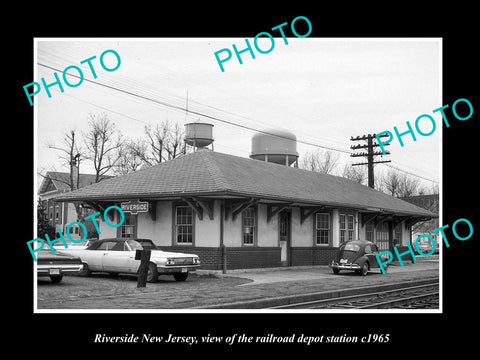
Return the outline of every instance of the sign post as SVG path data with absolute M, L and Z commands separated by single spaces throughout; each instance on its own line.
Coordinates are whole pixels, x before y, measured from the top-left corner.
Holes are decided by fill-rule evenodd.
M 148 272 L 149 262 L 151 254 L 151 250 L 136 250 L 135 259 L 136 260 L 140 260 L 140 264 L 138 273 L 137 288 L 144 287 L 146 287 L 147 278 Z

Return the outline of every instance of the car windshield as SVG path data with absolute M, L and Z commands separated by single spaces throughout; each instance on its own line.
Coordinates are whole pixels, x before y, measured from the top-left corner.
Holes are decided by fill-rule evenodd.
M 142 245 L 138 242 L 134 240 L 127 240 L 127 244 L 129 245 L 132 250 L 141 250 L 143 249 Z
M 357 252 L 360 250 L 360 246 L 356 244 L 351 243 L 347 243 L 346 245 L 345 243 L 343 250 Z
M 152 240 L 146 239 L 141 239 L 136 241 L 139 243 L 140 243 L 143 249 L 155 249 L 156 247 Z

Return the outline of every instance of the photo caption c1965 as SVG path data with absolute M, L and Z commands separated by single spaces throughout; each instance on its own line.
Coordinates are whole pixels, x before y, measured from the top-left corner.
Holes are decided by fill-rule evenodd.
M 273 334 L 268 334 L 260 336 L 249 336 L 245 334 L 239 334 L 235 333 L 229 336 L 217 336 L 209 334 L 205 336 L 189 336 L 169 334 L 165 336 L 152 335 L 151 333 L 144 333 L 139 335 L 131 333 L 119 336 L 112 336 L 104 334 L 95 334 L 93 341 L 95 343 L 155 343 L 195 345 L 201 343 L 217 344 L 222 343 L 230 345 L 239 344 L 250 344 L 254 343 L 258 344 L 265 343 L 294 343 L 308 345 L 316 344 L 341 343 L 388 343 L 391 339 L 388 333 L 383 334 L 372 333 L 364 334 L 360 336 L 355 335 L 341 334 L 318 335 L 314 336 L 302 334 L 296 334 L 277 336 Z

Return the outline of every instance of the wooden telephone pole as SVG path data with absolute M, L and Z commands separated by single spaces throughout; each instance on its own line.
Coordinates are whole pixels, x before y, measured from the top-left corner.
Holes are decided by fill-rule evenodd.
M 358 157 L 362 156 L 367 158 L 367 162 L 359 163 L 352 164 L 352 166 L 367 165 L 368 167 L 368 186 L 374 189 L 374 164 L 381 163 L 386 163 L 391 162 L 390 160 L 378 161 L 374 161 L 374 157 L 378 155 L 382 156 L 390 154 L 387 150 L 385 154 L 381 152 L 375 152 L 373 148 L 380 145 L 373 141 L 376 140 L 376 135 L 367 134 L 369 135 L 358 136 L 355 138 L 351 137 L 350 141 L 367 141 L 367 145 L 355 145 L 351 146 L 351 150 L 362 149 L 367 149 L 367 152 L 357 153 L 349 155 L 352 157 Z M 385 134 L 380 136 L 381 138 L 389 135 Z M 386 146 L 391 144 L 383 144 Z

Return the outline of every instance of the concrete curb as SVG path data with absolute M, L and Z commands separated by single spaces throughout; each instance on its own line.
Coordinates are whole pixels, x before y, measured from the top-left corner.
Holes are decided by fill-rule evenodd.
M 210 275 L 221 277 L 232 275 L 244 274 L 260 272 L 278 271 L 301 270 L 329 269 L 329 265 L 304 265 L 302 266 L 274 267 L 262 268 L 236 269 L 228 269 L 226 273 L 221 270 L 197 269 L 196 273 L 201 276 Z M 413 262 L 410 260 L 404 262 L 404 267 L 418 263 L 419 261 Z M 391 266 L 396 266 L 401 267 L 400 263 L 395 260 L 388 264 Z M 438 259 L 434 259 L 428 260 L 422 259 L 420 262 L 438 262 Z
M 229 270 L 224 274 L 222 270 L 218 270 L 198 269 L 195 271 L 199 276 L 206 275 L 215 275 L 220 277 L 223 276 L 236 275 L 246 273 L 244 274 L 259 272 L 280 271 L 297 270 L 320 269 L 329 269 L 328 265 L 309 265 L 305 266 L 300 266 L 280 267 L 260 268 L 238 269 L 233 269 Z
M 301 302 L 329 299 L 337 297 L 348 296 L 362 294 L 366 294 L 380 291 L 393 290 L 408 286 L 431 284 L 432 283 L 438 283 L 439 281 L 438 277 L 429 277 L 428 279 L 405 281 L 392 284 L 371 286 L 346 289 L 341 289 L 310 293 L 260 299 L 242 301 L 212 305 L 200 307 L 195 307 L 192 309 L 262 309 Z

